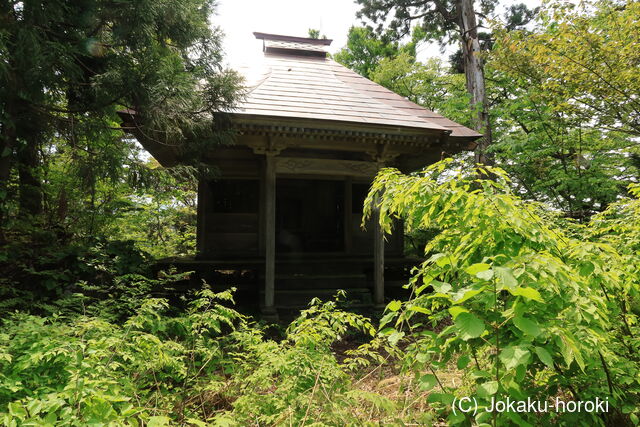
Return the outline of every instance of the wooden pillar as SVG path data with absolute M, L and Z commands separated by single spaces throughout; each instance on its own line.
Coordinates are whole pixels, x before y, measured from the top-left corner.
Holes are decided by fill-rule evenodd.
M 376 307 L 380 308 L 384 307 L 384 252 L 385 246 L 384 235 L 384 231 L 380 224 L 380 210 L 378 206 L 380 202 L 380 194 L 378 194 L 373 201 L 375 205 L 373 214 L 374 226 L 374 303 Z M 383 158 L 385 151 L 386 153 L 387 146 L 385 145 L 378 154 L 376 159 L 377 163 L 377 169 L 380 170 L 385 166 Z
M 276 239 L 276 184 L 275 161 L 275 153 L 271 152 L 266 152 L 265 177 L 265 260 L 265 276 L 264 303 L 263 312 L 268 315 L 276 313 L 275 306 L 275 261 Z
M 376 206 L 374 209 L 372 218 L 374 223 L 374 294 L 374 304 L 378 307 L 384 306 L 384 242 L 384 232 L 379 222 L 380 216 L 379 208 Z M 377 197 L 374 203 L 380 202 Z

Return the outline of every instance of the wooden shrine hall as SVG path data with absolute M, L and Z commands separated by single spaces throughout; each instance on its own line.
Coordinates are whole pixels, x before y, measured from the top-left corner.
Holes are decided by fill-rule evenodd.
M 254 78 L 246 98 L 230 116 L 238 137 L 234 145 L 214 148 L 204 160 L 221 171 L 219 179 L 200 181 L 198 194 L 197 257 L 191 261 L 183 260 L 187 267 L 231 273 L 241 282 L 241 275 L 251 270 L 253 279 L 242 288 L 258 299 L 264 314 L 274 314 L 279 307 L 304 306 L 312 296 L 330 297 L 339 288 L 364 303 L 385 304 L 385 258 L 390 263 L 403 261 L 403 228 L 399 223 L 392 236 L 384 236 L 374 220 L 365 230 L 361 228 L 363 202 L 372 180 L 381 167 L 394 166 L 405 172 L 414 171 L 439 160 L 442 156 L 473 148 L 478 133 L 415 104 L 333 61 L 326 53 L 331 40 L 253 33 L 263 44 L 262 69 L 249 70 Z M 162 165 L 176 164 L 175 154 L 169 147 L 140 141 Z

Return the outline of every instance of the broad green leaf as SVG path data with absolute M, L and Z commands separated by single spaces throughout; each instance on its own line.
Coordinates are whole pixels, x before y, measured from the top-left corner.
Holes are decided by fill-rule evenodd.
M 402 302 L 397 300 L 394 300 L 387 304 L 387 310 L 394 312 L 398 311 L 402 306 Z
M 431 280 L 431 285 L 433 288 L 435 292 L 440 293 L 446 294 L 451 291 L 452 287 L 449 283 L 433 280 L 432 282 Z
M 488 264 L 484 263 L 477 263 L 471 265 L 464 269 L 466 270 L 464 271 L 471 275 L 477 275 L 477 273 L 485 271 L 490 269 L 492 267 Z
M 475 289 L 467 290 L 463 293 L 459 299 L 456 299 L 457 296 L 460 295 L 460 291 L 458 294 L 454 295 L 454 302 L 455 304 L 459 304 L 464 302 L 483 292 L 486 288 L 484 286 L 479 289 Z
M 517 287 L 513 289 L 509 289 L 510 293 L 515 296 L 521 296 L 528 299 L 534 300 L 540 302 L 544 302 L 540 294 L 536 289 L 529 287 Z
M 486 270 L 478 272 L 476 275 L 479 279 L 486 280 L 488 281 L 492 279 L 494 275 L 494 271 L 490 269 L 488 270 Z
M 403 338 L 405 334 L 404 333 L 404 332 L 399 331 L 395 331 L 388 336 L 388 340 L 391 345 L 394 346 L 399 342 L 399 340 Z
M 393 312 L 391 311 L 387 313 L 381 318 L 379 327 L 381 328 L 385 325 L 392 321 L 398 314 L 397 312 Z
M 460 357 L 459 357 L 457 361 L 457 368 L 461 370 L 466 368 L 468 366 L 471 359 L 470 358 L 468 355 L 464 355 Z
M 519 365 L 528 363 L 530 356 L 529 350 L 524 347 L 518 346 L 510 346 L 503 349 L 499 357 L 502 362 L 508 370 L 512 369 Z
M 516 327 L 526 334 L 531 336 L 536 337 L 542 332 L 540 328 L 536 322 L 530 319 L 523 317 L 514 317 L 513 321 Z
M 200 420 L 192 418 L 189 418 L 185 420 L 187 423 L 192 424 L 198 427 L 206 427 L 210 424 L 208 424 Z
M 467 312 L 463 312 L 456 317 L 454 322 L 460 333 L 460 338 L 466 341 L 481 336 L 485 329 L 485 325 L 483 321 L 474 315 Z
M 491 381 L 481 384 L 478 388 L 478 393 L 481 397 L 485 397 L 493 395 L 497 393 L 499 386 L 498 382 L 496 381 Z
M 453 306 L 448 309 L 448 310 L 451 315 L 454 318 L 452 319 L 456 319 L 459 314 L 466 312 L 468 312 L 469 311 L 465 308 L 460 306 Z
M 441 254 L 444 256 L 437 258 L 436 263 L 439 267 L 443 267 L 449 265 L 454 265 L 457 261 L 457 259 L 452 255 L 447 254 L 449 255 Z
M 594 264 L 590 262 L 586 262 L 582 263 L 580 267 L 579 272 L 581 276 L 588 276 L 592 273 L 594 272 L 595 268 Z
M 9 414 L 16 417 L 20 419 L 23 419 L 28 416 L 26 410 L 20 403 L 16 402 L 12 402 L 8 404 Z
M 568 347 L 569 347 L 573 357 L 576 362 L 579 366 L 583 372 L 585 368 L 585 363 L 583 358 L 582 353 L 578 347 L 575 340 L 573 336 L 569 331 L 565 331 L 565 334 L 561 337 L 564 343 L 565 340 Z
M 410 305 L 409 307 L 408 305 L 408 310 L 420 313 L 427 314 L 431 314 L 431 311 L 423 307 L 415 305 Z
M 553 359 L 551 355 L 545 348 L 536 346 L 534 350 L 539 359 L 547 366 L 550 368 L 554 368 Z
M 421 376 L 418 382 L 419 382 L 419 386 L 421 390 L 426 391 L 430 390 L 437 384 L 437 380 L 434 374 L 427 374 L 422 376 Z
M 518 284 L 516 279 L 513 275 L 511 268 L 499 267 L 494 267 L 495 275 L 498 278 L 505 288 L 511 289 L 516 287 Z
M 445 405 L 450 405 L 453 403 L 454 397 L 452 394 L 446 393 L 430 393 L 427 398 L 427 402 L 430 403 L 439 402 Z
M 147 424 L 147 427 L 161 427 L 169 425 L 171 419 L 165 416 L 154 416 L 149 419 L 149 420 Z

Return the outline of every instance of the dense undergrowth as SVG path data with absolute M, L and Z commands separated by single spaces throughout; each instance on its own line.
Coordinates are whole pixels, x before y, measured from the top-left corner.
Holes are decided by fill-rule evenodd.
M 227 305 L 232 299 L 231 292 L 214 293 L 206 289 L 199 292 L 185 313 L 177 316 L 166 316 L 167 302 L 161 299 L 147 299 L 135 314 L 122 323 L 113 323 L 99 317 L 54 315 L 46 317 L 17 313 L 5 319 L 0 337 L 0 407 L 3 413 L 0 418 L 5 425 L 205 425 L 205 421 L 214 425 L 300 425 L 318 423 L 341 425 L 389 416 L 393 403 L 381 396 L 353 388 L 351 371 L 370 364 L 369 351 L 362 350 L 338 363 L 331 345 L 349 330 L 370 336 L 376 332 L 370 322 L 361 316 L 336 310 L 335 302 L 321 303 L 317 301 L 287 328 L 278 340 L 265 337 L 266 331 Z
M 207 287 L 184 299 L 185 309 L 156 296 L 155 290 L 169 287 L 184 276 L 168 272 L 152 279 L 144 267 L 150 260 L 126 243 L 97 242 L 81 247 L 17 244 L 3 255 L 3 297 L 0 336 L 0 421 L 6 425 L 425 425 L 442 422 L 452 425 L 637 425 L 640 398 L 639 281 L 640 230 L 640 187 L 631 187 L 629 195 L 584 225 L 563 219 L 513 195 L 502 170 L 487 171 L 496 179 L 479 181 L 475 174 L 449 161 L 434 165 L 419 175 L 407 176 L 388 168 L 374 182 L 367 207 L 377 199 L 383 226 L 389 227 L 397 217 L 404 218 L 409 229 L 439 231 L 424 249 L 428 259 L 414 270 L 409 301 L 391 301 L 379 325 L 363 316 L 338 309 L 337 301 L 316 301 L 286 328 L 258 323 L 233 309 L 232 291 L 214 293 Z M 487 412 L 492 400 L 609 401 L 609 412 Z M 464 395 L 476 399 L 477 413 L 452 410 Z

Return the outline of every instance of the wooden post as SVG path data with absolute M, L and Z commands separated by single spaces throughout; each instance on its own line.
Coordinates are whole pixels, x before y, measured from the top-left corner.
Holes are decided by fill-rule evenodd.
M 383 308 L 385 300 L 384 295 L 384 252 L 385 246 L 384 235 L 384 231 L 380 224 L 380 208 L 379 210 L 380 197 L 379 192 L 374 199 L 373 219 L 374 223 L 374 305 L 378 308 Z M 384 158 L 388 145 L 382 147 L 378 147 L 378 152 L 375 157 L 378 171 L 385 167 Z
M 275 276 L 276 224 L 276 185 L 275 162 L 275 152 L 266 151 L 265 184 L 265 295 L 263 311 L 264 315 L 276 315 L 275 304 Z
M 384 307 L 384 235 L 384 231 L 380 224 L 380 213 L 376 203 L 379 203 L 379 199 L 377 196 L 374 202 L 377 206 L 374 209 L 372 217 L 374 224 L 374 303 L 376 307 Z

